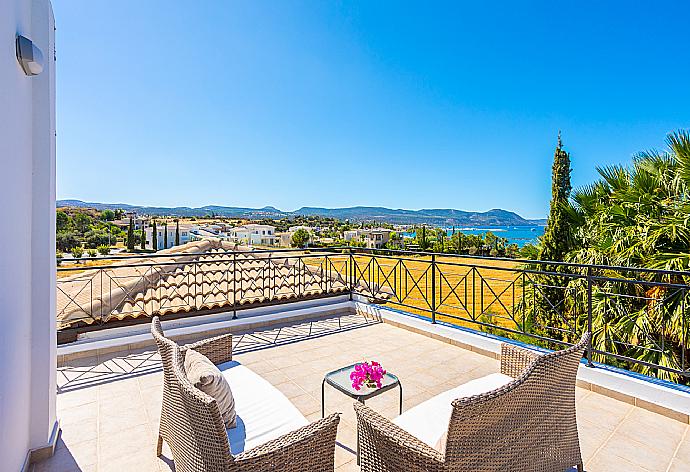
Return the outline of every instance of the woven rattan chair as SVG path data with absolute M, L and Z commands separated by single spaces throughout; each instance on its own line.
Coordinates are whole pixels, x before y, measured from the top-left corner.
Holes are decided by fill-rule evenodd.
M 364 405 L 355 404 L 357 418 L 361 466 L 362 472 L 432 472 L 436 471 L 459 472 L 500 472 L 511 470 L 526 472 L 562 472 L 575 466 L 581 471 L 582 465 L 575 411 L 575 384 L 578 367 L 590 336 L 586 333 L 578 344 L 568 349 L 541 355 L 509 344 L 502 345 L 501 373 L 516 379 L 499 388 L 482 394 L 453 400 L 444 453 L 437 450 Z
M 220 336 L 186 346 L 178 346 L 175 342 L 164 336 L 159 319 L 154 317 L 151 330 L 158 345 L 164 368 L 164 389 L 157 454 L 161 454 L 163 439 L 167 442 L 172 452 L 176 472 L 256 472 L 260 471 L 311 472 L 334 470 L 335 439 L 340 415 L 334 414 L 234 456 L 230 453 L 230 446 L 223 420 L 215 400 L 193 386 L 188 380 L 184 371 L 184 351 L 192 348 L 204 354 L 213 362 L 217 364 L 232 360 L 232 342 L 231 335 Z

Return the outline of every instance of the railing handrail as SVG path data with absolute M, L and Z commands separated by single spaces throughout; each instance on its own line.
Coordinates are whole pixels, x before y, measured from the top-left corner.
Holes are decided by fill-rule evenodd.
M 322 249 L 337 250 L 351 250 L 372 253 L 382 253 L 405 254 L 429 256 L 433 255 L 438 256 L 488 260 L 495 261 L 511 262 L 521 264 L 533 264 L 580 268 L 581 269 L 586 269 L 590 267 L 603 270 L 627 271 L 656 273 L 662 275 L 677 275 L 690 277 L 690 270 L 684 271 L 627 266 L 620 266 L 600 264 L 591 264 L 553 261 L 513 258 L 465 254 L 449 253 L 443 253 L 427 251 L 416 251 L 393 249 L 381 249 L 354 247 L 347 247 L 331 247 Z
M 624 272 L 632 272 L 690 277 L 690 270 L 686 271 L 628 266 L 576 263 L 490 256 L 422 251 L 416 251 L 392 249 L 379 249 L 344 246 L 337 247 L 310 248 L 281 248 L 271 249 L 253 248 L 249 250 L 221 250 L 201 252 L 184 252 L 170 254 L 148 253 L 94 257 L 83 256 L 79 258 L 69 258 L 64 261 L 77 262 L 107 260 L 117 261 L 124 260 L 194 257 L 225 254 L 229 255 L 238 254 L 308 253 L 304 255 L 319 255 L 319 253 L 341 253 L 346 254 L 358 252 L 383 256 L 396 254 L 416 256 L 437 256 L 462 259 L 477 259 L 489 261 L 506 262 L 527 265 L 535 265 L 585 269 L 593 269 Z M 82 270 L 84 268 L 66 268 L 58 266 L 57 271 Z M 559 273 L 558 275 L 584 275 L 579 273 Z M 89 269 L 105 268 L 108 266 L 89 266 Z M 447 263 L 444 261 L 436 261 L 440 264 Z M 490 265 L 485 268 L 495 268 Z M 467 264 L 473 266 L 478 264 Z

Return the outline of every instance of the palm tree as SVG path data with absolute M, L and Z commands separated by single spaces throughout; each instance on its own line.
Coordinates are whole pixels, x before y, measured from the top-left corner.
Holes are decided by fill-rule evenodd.
M 566 260 L 577 263 L 687 271 L 690 265 L 690 132 L 678 131 L 667 136 L 668 151 L 649 151 L 636 154 L 630 167 L 617 165 L 598 168 L 600 179 L 595 183 L 576 191 L 566 209 L 569 221 L 574 230 L 575 249 L 567 255 Z M 686 342 L 690 323 L 690 306 L 687 290 L 654 285 L 659 282 L 682 284 L 690 284 L 690 276 L 644 273 L 644 281 L 632 283 L 625 279 L 640 279 L 641 274 L 623 270 L 608 270 L 605 276 L 619 280 L 596 282 L 593 292 L 593 344 L 599 349 L 677 369 L 681 368 L 682 358 L 690 355 Z M 677 381 L 679 376 L 657 369 L 634 367 L 642 372 Z
M 683 369 L 683 359 L 690 359 L 690 296 L 685 286 L 690 284 L 690 276 L 683 274 L 667 274 L 626 270 L 626 267 L 688 271 L 690 264 L 690 132 L 678 131 L 667 136 L 667 151 L 647 151 L 635 155 L 630 166 L 615 165 L 598 168 L 599 180 L 573 192 L 568 203 L 563 205 L 568 225 L 572 231 L 572 249 L 565 254 L 564 260 L 572 263 L 609 266 L 614 268 L 594 269 L 592 291 L 592 315 L 593 345 L 595 349 L 677 370 Z M 550 285 L 548 276 L 527 273 L 523 289 L 524 297 L 518 308 L 522 318 L 519 322 L 536 334 L 572 342 L 577 336 L 573 331 L 581 332 L 587 325 L 587 281 L 583 278 L 568 278 L 556 288 L 566 294 L 558 308 L 559 317 L 550 316 L 543 307 Z M 607 357 L 605 361 L 647 374 L 670 380 L 688 383 L 688 379 L 668 371 Z M 588 270 L 569 268 L 570 273 L 584 275 Z M 539 265 L 533 264 L 526 268 L 544 269 Z

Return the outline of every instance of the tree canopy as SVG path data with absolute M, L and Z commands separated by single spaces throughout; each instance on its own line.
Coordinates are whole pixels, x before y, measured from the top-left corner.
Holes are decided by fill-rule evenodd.
M 305 247 L 310 239 L 310 234 L 305 228 L 301 228 L 294 232 L 291 239 L 293 247 Z

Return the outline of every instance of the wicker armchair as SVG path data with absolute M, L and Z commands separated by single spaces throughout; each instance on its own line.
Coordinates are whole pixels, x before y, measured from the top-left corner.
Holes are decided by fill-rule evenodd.
M 475 471 L 496 472 L 508 470 L 539 472 L 561 472 L 576 466 L 581 471 L 582 465 L 575 411 L 575 383 L 578 367 L 590 335 L 586 333 L 578 344 L 568 349 L 541 355 L 507 344 L 502 345 L 501 372 L 516 379 L 499 388 L 482 394 L 453 400 L 444 453 L 438 451 L 364 405 L 355 404 L 362 472 L 433 472 L 437 471 L 468 472 Z
M 219 410 L 215 400 L 193 386 L 188 380 L 184 371 L 184 351 L 191 348 L 203 353 L 216 364 L 232 360 L 232 342 L 231 335 L 220 336 L 186 346 L 180 346 L 164 336 L 158 317 L 153 318 L 151 331 L 158 345 L 164 368 L 164 389 L 157 454 L 161 454 L 163 439 L 168 443 L 172 452 L 176 471 L 181 472 L 253 472 L 273 470 L 289 472 L 308 471 L 319 472 L 334 469 L 335 440 L 340 415 L 334 414 L 270 441 L 236 455 L 231 454 L 227 433 Z

